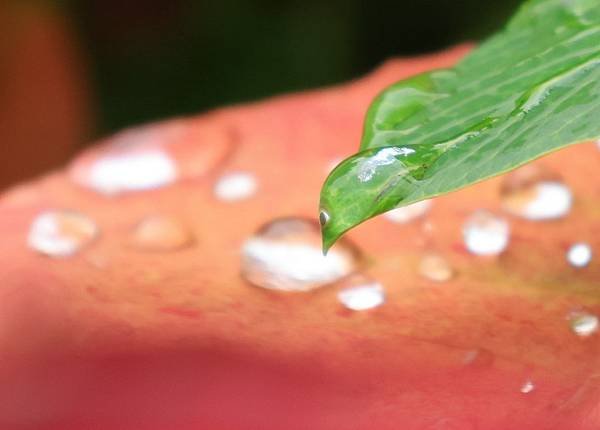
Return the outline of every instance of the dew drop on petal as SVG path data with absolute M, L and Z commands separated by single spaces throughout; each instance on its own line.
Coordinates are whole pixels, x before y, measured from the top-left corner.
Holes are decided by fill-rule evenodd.
M 231 202 L 246 199 L 254 195 L 257 189 L 257 183 L 256 178 L 252 174 L 245 172 L 234 172 L 232 173 L 228 173 L 220 177 L 216 183 L 214 189 L 215 196 L 220 200 Z
M 405 206 L 396 208 L 384 213 L 384 217 L 389 220 L 396 223 L 406 223 L 424 216 L 431 208 L 432 204 L 431 200 L 424 200 Z
M 587 337 L 597 332 L 599 325 L 599 320 L 597 316 L 588 313 L 582 312 L 574 312 L 569 317 L 571 329 L 575 334 L 581 337 Z
M 262 228 L 245 242 L 242 248 L 242 276 L 253 285 L 269 289 L 285 291 L 308 291 L 334 282 L 354 271 L 358 263 L 358 250 L 347 240 L 342 239 L 324 256 L 322 252 L 320 230 L 317 223 L 301 218 L 283 218 L 271 222 Z
M 592 258 L 592 250 L 590 245 L 586 243 L 576 243 L 571 246 L 568 250 L 566 256 L 569 264 L 575 267 L 580 268 L 587 266 L 590 262 Z
M 73 255 L 96 238 L 98 234 L 98 230 L 97 226 L 91 219 L 84 215 L 71 211 L 60 211 L 56 210 L 43 212 L 36 217 L 31 225 L 27 240 L 29 247 L 40 253 L 54 257 L 65 257 Z
M 476 255 L 486 256 L 499 254 L 505 250 L 509 242 L 510 230 L 508 222 L 504 219 L 484 210 L 479 210 L 474 213 L 468 218 L 463 226 L 463 240 L 468 251 Z
M 505 177 L 501 191 L 502 206 L 508 213 L 530 220 L 545 220 L 558 219 L 568 215 L 571 209 L 573 199 L 571 191 L 557 176 L 537 165 L 528 165 L 513 172 Z
M 528 380 L 521 386 L 520 391 L 521 393 L 526 394 L 530 393 L 535 389 L 535 385 L 534 384 L 531 380 Z
M 144 219 L 135 227 L 131 237 L 131 244 L 138 249 L 150 251 L 175 251 L 190 246 L 193 242 L 193 237 L 191 231 L 175 218 L 165 216 L 155 215 Z
M 169 185 L 181 179 L 194 178 L 205 174 L 222 160 L 230 150 L 231 142 L 221 126 L 213 130 L 187 120 L 173 120 L 168 122 L 140 126 L 123 131 L 106 140 L 104 144 L 94 147 L 77 157 L 69 168 L 69 176 L 75 183 L 103 194 L 110 195 L 154 189 Z
M 355 311 L 363 311 L 381 306 L 385 301 L 385 294 L 383 286 L 378 282 L 369 278 L 360 275 L 356 275 L 344 281 L 345 287 L 339 291 L 337 296 L 340 303 L 348 309 Z
M 422 257 L 419 266 L 419 271 L 420 275 L 429 280 L 437 282 L 444 282 L 450 280 L 454 275 L 454 270 L 448 261 L 440 255 L 434 254 L 427 254 Z

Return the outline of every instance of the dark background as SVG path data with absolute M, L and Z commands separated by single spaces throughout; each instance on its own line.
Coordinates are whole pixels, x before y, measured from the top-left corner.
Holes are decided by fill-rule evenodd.
M 201 112 L 214 107 L 254 100 L 282 93 L 340 83 L 362 75 L 391 57 L 416 55 L 441 49 L 465 41 L 477 41 L 501 27 L 518 5 L 519 0 L 370 0 L 71 0 L 0 0 L 0 189 L 63 165 L 91 141 L 128 126 L 178 115 Z
M 182 113 L 197 112 L 216 106 L 256 99 L 279 93 L 300 90 L 344 81 L 365 73 L 391 56 L 417 54 L 440 49 L 465 40 L 477 40 L 501 26 L 518 4 L 518 0 L 370 0 L 86 0 L 67 2 L 88 57 L 100 110 L 99 131 L 114 130 L 130 124 Z

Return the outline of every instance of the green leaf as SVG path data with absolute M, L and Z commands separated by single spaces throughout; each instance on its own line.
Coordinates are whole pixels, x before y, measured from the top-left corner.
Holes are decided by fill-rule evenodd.
M 483 44 L 452 69 L 434 71 L 413 77 L 390 86 L 374 100 L 367 114 L 360 152 L 342 162 L 328 177 L 321 192 L 321 216 L 324 250 L 328 249 L 342 234 L 365 220 L 392 209 L 449 192 L 500 174 L 570 144 L 598 138 L 600 134 L 600 0 L 534 0 L 526 2 L 504 30 Z

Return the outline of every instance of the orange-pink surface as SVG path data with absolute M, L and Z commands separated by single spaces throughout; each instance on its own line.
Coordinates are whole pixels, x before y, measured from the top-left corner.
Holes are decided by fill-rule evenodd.
M 466 217 L 478 208 L 500 211 L 500 179 L 491 180 L 438 199 L 425 219 L 398 225 L 379 216 L 348 234 L 361 253 L 360 272 L 380 282 L 387 292 L 385 305 L 363 312 L 348 311 L 337 300 L 340 283 L 304 293 L 271 292 L 246 283 L 240 275 L 240 249 L 245 240 L 265 223 L 284 216 L 316 217 L 320 187 L 333 159 L 350 155 L 358 146 L 364 112 L 373 96 L 390 82 L 431 68 L 451 65 L 469 49 L 463 46 L 438 55 L 416 59 L 391 61 L 361 80 L 332 89 L 282 97 L 255 104 L 232 107 L 146 129 L 142 135 L 174 140 L 168 146 L 187 174 L 173 184 L 159 189 L 104 196 L 72 182 L 75 169 L 58 171 L 7 192 L 0 200 L 0 428 L 10 429 L 311 429 L 435 430 L 600 429 L 600 337 L 596 334 L 583 338 L 572 332 L 567 316 L 578 309 L 600 314 L 600 265 L 597 258 L 585 269 L 571 268 L 564 256 L 570 243 L 584 240 L 600 253 L 600 153 L 594 144 L 581 144 L 537 161 L 558 173 L 576 198 L 569 216 L 557 221 L 531 222 L 508 216 L 512 231 L 508 250 L 496 257 L 474 256 L 464 249 L 461 228 Z M 70 258 L 51 258 L 36 254 L 25 243 L 31 222 L 39 212 L 49 209 L 73 209 L 92 218 L 101 230 L 98 239 Z M 130 245 L 131 230 L 145 217 L 158 214 L 175 218 L 192 230 L 194 244 L 178 250 L 145 252 Z M 250 172 L 257 180 L 256 194 L 245 200 L 229 202 L 217 199 L 212 189 L 221 174 L 237 171 Z M 421 256 L 432 249 L 449 261 L 457 274 L 449 281 L 435 283 L 422 277 L 417 270 Z M 529 394 L 520 391 L 527 380 L 536 386 Z M 83 156 L 94 158 L 102 146 Z

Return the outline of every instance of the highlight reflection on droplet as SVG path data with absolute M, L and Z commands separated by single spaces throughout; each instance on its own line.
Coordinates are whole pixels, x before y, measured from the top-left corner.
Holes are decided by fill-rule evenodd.
M 590 245 L 586 243 L 581 242 L 573 244 L 568 250 L 566 257 L 569 264 L 577 268 L 582 268 L 588 265 L 592 258 L 592 249 Z
M 499 254 L 505 250 L 509 242 L 510 230 L 509 226 L 506 220 L 482 209 L 470 215 L 463 226 L 463 237 L 466 248 L 472 253 L 476 255 L 489 256 Z
M 509 213 L 530 220 L 548 220 L 562 218 L 570 212 L 573 198 L 570 189 L 555 175 L 535 164 L 525 166 L 506 176 L 502 188 L 502 207 Z
M 358 261 L 358 253 L 355 247 L 343 239 L 329 251 L 328 256 L 323 256 L 321 248 L 321 240 L 319 227 L 316 223 L 302 218 L 283 218 L 271 222 L 262 228 L 245 242 L 242 248 L 242 276 L 253 285 L 268 289 L 284 291 L 306 291 L 321 287 L 336 281 L 354 271 Z
M 96 238 L 98 234 L 98 227 L 91 219 L 86 216 L 73 211 L 55 210 L 51 210 L 39 214 L 34 220 L 30 228 L 27 240 L 29 247 L 40 253 L 53 257 L 67 257 L 73 255 Z
M 342 305 L 348 309 L 355 311 L 363 311 L 381 306 L 385 301 L 385 294 L 383 286 L 378 282 L 372 279 L 358 275 L 348 279 L 345 283 L 348 285 L 338 292 L 338 299 Z

